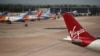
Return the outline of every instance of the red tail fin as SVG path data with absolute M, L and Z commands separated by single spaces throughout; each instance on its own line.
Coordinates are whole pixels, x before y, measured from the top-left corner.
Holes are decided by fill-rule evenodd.
M 36 16 L 38 18 L 40 18 L 42 14 L 42 11 L 39 11 Z
M 67 27 L 68 29 L 68 31 L 71 37 L 72 41 L 72 42 L 76 44 L 84 47 L 91 43 L 91 42 L 95 40 L 96 39 L 87 32 L 85 30 L 74 18 L 70 13 L 65 13 L 63 16 Z

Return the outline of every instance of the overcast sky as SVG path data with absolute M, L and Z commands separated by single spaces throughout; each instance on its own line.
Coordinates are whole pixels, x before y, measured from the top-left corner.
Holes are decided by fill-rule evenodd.
M 79 4 L 84 5 L 100 5 L 100 0 L 0 0 L 0 4 L 18 4 L 31 5 L 42 5 L 40 4 L 45 5 L 46 4 L 53 5 L 58 4 L 56 5 L 65 4 L 77 4 L 81 5 Z

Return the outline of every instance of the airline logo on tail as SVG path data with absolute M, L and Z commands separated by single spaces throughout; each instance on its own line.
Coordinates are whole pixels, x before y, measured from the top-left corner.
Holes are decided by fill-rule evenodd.
M 84 33 L 86 31 L 84 29 L 80 29 L 76 31 L 75 32 L 76 26 L 74 26 L 72 30 L 69 32 L 72 38 L 72 40 L 77 39 L 79 39 L 80 34 Z
M 97 39 L 91 35 L 80 25 L 70 13 L 66 13 L 63 15 L 66 26 L 70 35 L 70 37 L 66 38 L 63 39 L 69 40 L 74 44 L 84 47 L 86 47 L 86 48 L 100 52 L 100 39 Z
M 4 11 L 0 17 L 0 21 L 3 22 L 7 20 L 6 17 L 8 13 L 8 11 Z
M 70 13 L 67 13 L 63 15 L 65 23 L 68 29 L 68 31 L 72 40 L 72 42 L 76 44 L 84 47 L 88 45 L 93 41 L 95 40 L 95 38 L 89 34 L 89 33 L 84 30 L 86 29 L 83 29 L 83 28 L 74 18 Z M 80 44 L 79 45 L 79 43 L 80 43 Z

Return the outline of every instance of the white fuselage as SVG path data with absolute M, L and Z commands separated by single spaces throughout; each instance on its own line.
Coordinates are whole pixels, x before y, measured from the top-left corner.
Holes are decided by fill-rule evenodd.
M 100 52 L 100 39 L 98 39 L 94 41 L 89 44 L 86 48 L 99 52 Z
M 9 16 L 9 20 L 12 22 L 16 21 L 22 18 L 22 17 L 15 16 L 11 16 L 10 18 Z M 8 17 L 7 18 L 8 20 Z
M 98 39 L 92 42 L 87 46 L 85 47 L 88 49 L 94 50 L 95 51 L 100 52 L 100 39 Z M 70 41 L 71 43 L 71 39 L 70 36 L 68 36 L 62 40 Z

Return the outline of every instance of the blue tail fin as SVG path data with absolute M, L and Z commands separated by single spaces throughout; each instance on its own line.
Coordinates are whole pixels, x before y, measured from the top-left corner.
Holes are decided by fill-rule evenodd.
M 0 20 L 4 15 L 5 17 L 8 13 L 8 11 L 4 11 L 0 16 Z
M 28 21 L 29 19 L 30 21 L 29 16 L 31 12 L 32 11 L 28 11 L 22 18 L 23 21 Z
M 5 22 L 7 20 L 6 16 L 7 18 L 8 11 L 4 11 L 0 16 L 0 22 Z

